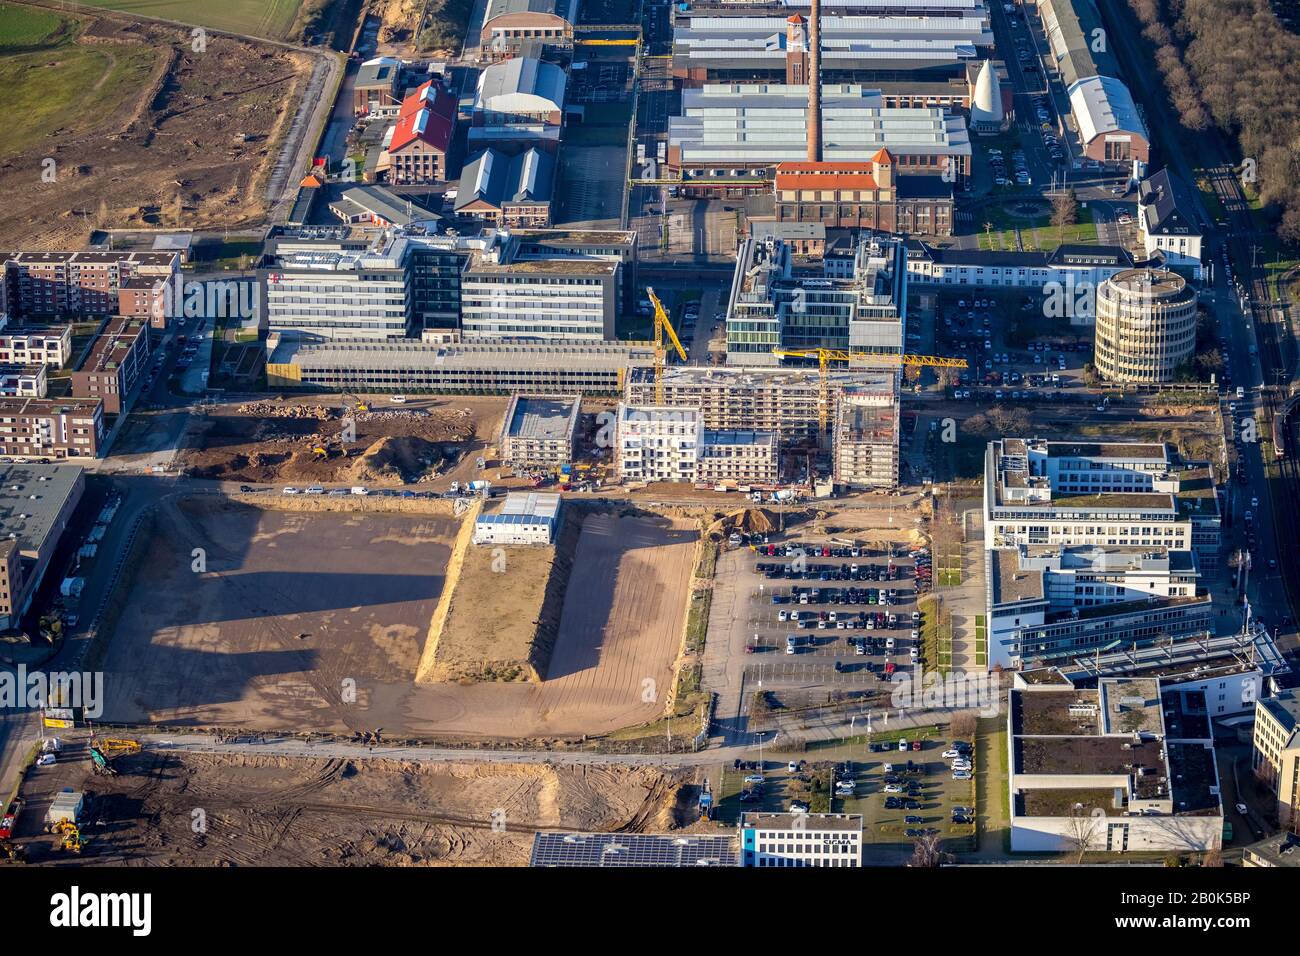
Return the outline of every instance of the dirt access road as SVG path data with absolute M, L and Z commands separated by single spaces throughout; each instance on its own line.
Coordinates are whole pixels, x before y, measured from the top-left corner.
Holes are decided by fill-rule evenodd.
M 318 730 L 343 733 L 383 728 L 387 734 L 512 738 L 600 734 L 654 719 L 663 711 L 681 635 L 697 534 L 692 525 L 664 518 L 593 516 L 584 523 L 547 680 L 539 684 L 414 684 L 414 674 L 443 580 L 455 520 L 436 516 L 363 512 L 282 512 L 202 496 L 160 503 L 157 522 L 105 657 L 106 721 L 282 731 Z M 193 549 L 204 549 L 208 571 L 192 571 Z
M 693 771 L 555 764 L 413 763 L 409 761 L 196 754 L 148 751 L 116 760 L 117 777 L 91 776 L 88 759 L 60 766 L 63 780 L 74 767 L 83 779 L 67 781 L 90 795 L 89 847 L 76 862 L 82 865 L 389 866 L 434 865 L 526 865 L 536 830 L 662 831 L 691 821 L 687 789 Z M 20 823 L 32 862 L 66 863 L 71 860 L 39 835 L 39 825 L 54 791 L 40 781 L 48 768 L 36 768 L 24 789 L 29 801 Z

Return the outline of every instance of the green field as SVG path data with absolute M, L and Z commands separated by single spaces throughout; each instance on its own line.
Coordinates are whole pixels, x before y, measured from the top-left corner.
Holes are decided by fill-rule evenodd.
M 170 0 L 80 0 L 84 5 L 207 27 L 218 30 L 278 40 L 292 39 L 290 34 L 302 0 Z
M 13 4 L 0 4 L 0 87 L 5 90 L 7 115 L 24 117 L 22 123 L 6 123 L 0 131 L 0 160 L 20 154 L 46 139 L 52 131 L 68 126 L 68 116 L 90 118 L 109 116 L 121 103 L 123 91 L 144 86 L 158 54 L 156 48 L 116 45 L 84 46 L 76 43 L 77 21 L 52 12 Z

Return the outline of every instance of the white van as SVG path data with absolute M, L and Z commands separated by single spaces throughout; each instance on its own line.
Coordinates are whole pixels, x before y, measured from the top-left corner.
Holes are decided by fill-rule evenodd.
M 396 404 L 405 404 L 407 400 L 406 396 L 401 394 L 395 394 L 390 397 L 390 402 Z

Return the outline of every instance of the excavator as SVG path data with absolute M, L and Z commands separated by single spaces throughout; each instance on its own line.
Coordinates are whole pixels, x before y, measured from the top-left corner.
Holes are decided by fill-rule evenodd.
M 119 773 L 113 765 L 113 761 L 119 757 L 140 752 L 142 746 L 137 740 L 109 738 L 97 740 L 92 738 L 90 749 L 94 771 L 97 775 L 114 776 Z
M 77 824 L 69 820 L 63 820 L 51 827 L 50 831 L 61 838 L 61 850 L 80 854 L 88 841 L 83 837 Z

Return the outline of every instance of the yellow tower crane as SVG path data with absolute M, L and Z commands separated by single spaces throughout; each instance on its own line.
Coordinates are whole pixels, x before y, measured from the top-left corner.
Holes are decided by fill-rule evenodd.
M 664 402 L 663 372 L 666 362 L 667 352 L 664 340 L 665 331 L 673 347 L 683 362 L 687 361 L 687 354 L 659 299 L 652 287 L 647 287 L 647 294 L 653 306 L 655 318 L 654 327 L 654 342 L 655 360 L 654 369 L 655 391 L 655 404 L 662 406 Z
M 926 355 L 861 352 L 822 348 L 798 349 L 783 349 L 777 348 L 772 350 L 774 355 L 782 357 L 817 358 L 819 366 L 820 380 L 818 413 L 820 430 L 824 433 L 828 427 L 830 406 L 828 367 L 830 362 L 861 362 L 879 367 L 896 368 L 907 366 L 925 366 L 943 368 L 969 368 L 966 359 Z

